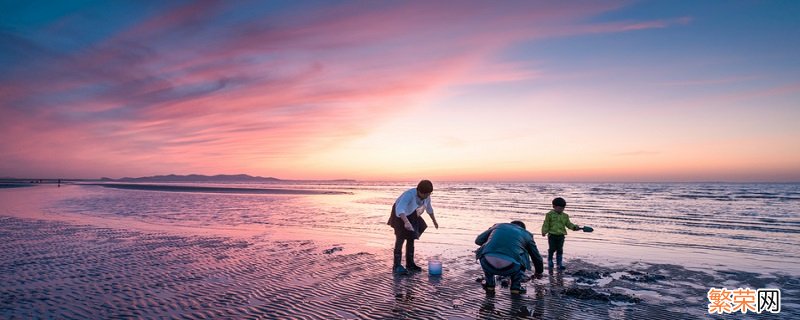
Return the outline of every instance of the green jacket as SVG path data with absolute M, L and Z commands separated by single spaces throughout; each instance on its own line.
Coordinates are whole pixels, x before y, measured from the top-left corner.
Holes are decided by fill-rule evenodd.
M 514 259 L 520 264 L 524 266 L 526 270 L 531 270 L 531 258 L 533 258 L 533 263 L 537 273 L 541 273 L 543 269 L 543 261 L 534 241 L 531 233 L 520 227 L 514 224 L 508 223 L 498 223 L 482 233 L 476 238 L 475 243 L 481 246 L 476 252 L 476 258 L 479 259 L 488 253 L 499 253 Z
M 558 213 L 553 210 L 547 213 L 544 222 L 542 226 L 542 234 L 563 235 L 567 234 L 566 228 L 573 230 L 578 229 L 578 226 L 570 222 L 569 217 L 566 213 Z

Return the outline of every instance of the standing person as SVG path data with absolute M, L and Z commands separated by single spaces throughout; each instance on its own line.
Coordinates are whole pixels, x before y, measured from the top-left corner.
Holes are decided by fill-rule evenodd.
M 553 209 L 547 213 L 542 226 L 542 236 L 547 236 L 549 245 L 548 252 L 548 267 L 551 272 L 553 271 L 553 253 L 556 252 L 557 265 L 559 270 L 564 270 L 563 259 L 563 248 L 565 240 L 565 235 L 567 234 L 566 227 L 574 231 L 580 229 L 580 227 L 570 222 L 569 216 L 563 212 L 567 203 L 563 198 L 559 197 L 552 200 Z
M 400 195 L 393 205 L 391 214 L 387 223 L 393 227 L 396 238 L 394 249 L 393 272 L 399 274 L 405 274 L 409 271 L 415 272 L 423 270 L 414 263 L 414 241 L 420 237 L 427 227 L 425 220 L 421 216 L 426 210 L 435 226 L 438 230 L 438 224 L 431 203 L 430 196 L 433 190 L 432 182 L 428 180 L 423 180 L 418 183 L 416 188 L 409 189 Z M 406 267 L 401 266 L 402 248 L 404 242 L 406 242 Z
M 543 272 L 543 265 L 542 258 L 533 239 L 533 235 L 527 231 L 523 222 L 519 221 L 513 221 L 509 223 L 502 223 L 496 224 L 476 237 L 475 243 L 481 246 L 476 252 L 476 257 L 480 262 L 485 275 L 485 283 L 483 287 L 487 294 L 493 294 L 495 290 L 495 275 L 511 277 L 511 294 L 523 294 L 527 290 L 521 285 L 525 270 L 531 270 L 531 259 L 535 269 L 534 277 L 539 278 Z

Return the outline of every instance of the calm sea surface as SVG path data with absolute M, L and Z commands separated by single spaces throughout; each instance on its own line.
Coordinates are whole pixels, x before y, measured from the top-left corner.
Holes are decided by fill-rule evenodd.
M 570 232 L 566 244 L 566 260 L 574 257 L 605 264 L 644 262 L 677 264 L 691 268 L 728 269 L 755 272 L 784 272 L 800 276 L 800 184 L 636 183 L 455 183 L 436 182 L 432 201 L 441 229 L 431 227 L 423 236 L 417 251 L 440 254 L 461 253 L 475 248 L 474 237 L 496 222 L 523 220 L 534 235 L 541 251 L 546 252 L 547 240 L 539 234 L 544 215 L 551 207 L 552 198 L 560 196 L 568 201 L 566 211 L 574 224 L 593 226 L 594 233 Z M 377 182 L 298 183 L 272 184 L 186 184 L 182 185 L 227 188 L 280 188 L 347 192 L 343 194 L 302 195 L 172 192 L 145 190 L 123 190 L 87 185 L 71 185 L 37 198 L 47 216 L 70 215 L 98 219 L 136 221 L 152 225 L 231 230 L 257 230 L 260 226 L 272 230 L 303 230 L 310 239 L 325 234 L 382 249 L 390 248 L 394 237 L 386 223 L 391 205 L 398 195 L 415 183 Z

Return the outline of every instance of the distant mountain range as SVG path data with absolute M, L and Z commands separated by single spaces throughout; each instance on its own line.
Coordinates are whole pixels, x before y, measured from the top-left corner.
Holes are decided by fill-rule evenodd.
M 270 182 L 281 181 L 280 179 L 269 177 L 252 176 L 244 174 L 232 175 L 218 175 L 212 176 L 192 174 L 190 175 L 179 175 L 172 174 L 168 175 L 161 175 L 135 178 L 127 177 L 115 179 L 104 177 L 100 179 L 104 181 L 131 182 L 230 182 L 234 181 L 239 182 Z
M 190 175 L 179 175 L 172 174 L 168 175 L 162 175 L 134 178 L 128 177 L 117 179 L 113 179 L 105 177 L 101 178 L 102 181 L 127 182 L 266 182 L 293 181 L 291 180 L 284 180 L 272 177 L 268 177 L 252 176 L 244 174 L 230 175 L 216 175 L 212 176 L 192 174 Z M 335 180 L 324 180 L 327 181 L 354 181 L 356 180 L 340 179 Z

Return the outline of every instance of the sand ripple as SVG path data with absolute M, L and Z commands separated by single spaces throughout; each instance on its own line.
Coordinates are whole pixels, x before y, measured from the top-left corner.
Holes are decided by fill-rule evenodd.
M 256 237 L 247 241 L 221 237 L 183 236 L 166 233 L 150 233 L 67 224 L 59 222 L 0 217 L 0 319 L 59 318 L 64 319 L 188 318 L 193 319 L 491 319 L 514 318 L 571 319 L 670 319 L 702 316 L 704 302 L 701 295 L 693 303 L 698 310 L 686 312 L 687 303 L 662 303 L 643 296 L 641 302 L 622 305 L 591 299 L 579 299 L 563 294 L 565 288 L 575 285 L 575 278 L 568 275 L 547 277 L 528 284 L 529 294 L 514 298 L 500 287 L 495 297 L 486 297 L 476 280 L 481 274 L 469 253 L 444 260 L 445 272 L 443 277 L 430 277 L 424 273 L 408 276 L 393 276 L 390 272 L 388 248 L 379 254 L 359 252 L 322 247 L 311 241 L 269 241 Z M 621 277 L 612 281 L 610 286 L 625 287 L 632 283 Z

